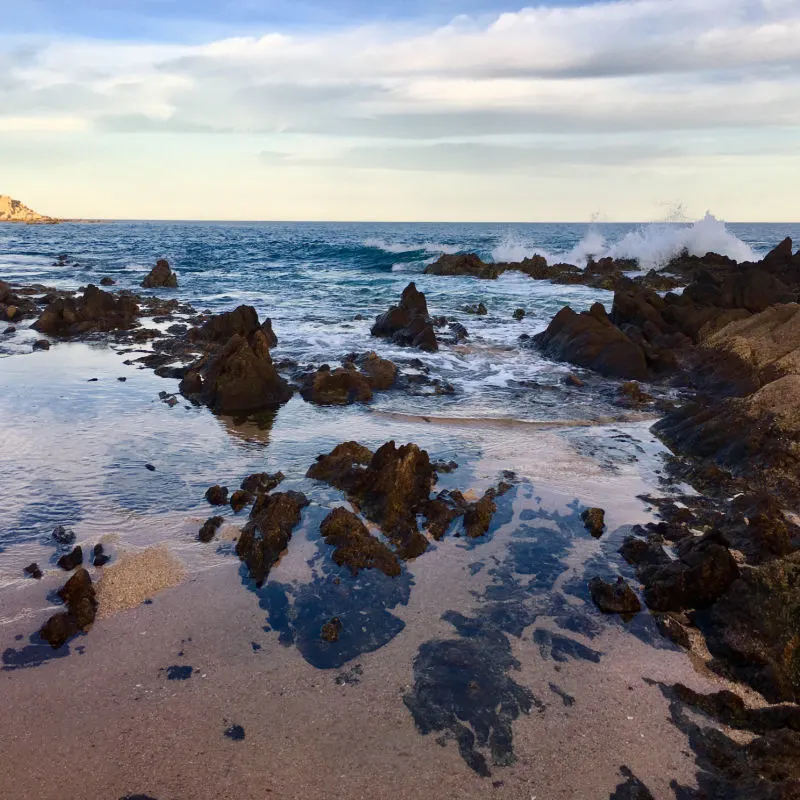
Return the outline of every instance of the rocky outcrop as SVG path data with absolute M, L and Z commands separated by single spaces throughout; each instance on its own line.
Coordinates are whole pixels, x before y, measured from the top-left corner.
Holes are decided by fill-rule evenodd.
M 156 264 L 144 279 L 140 285 L 144 288 L 178 288 L 178 283 L 177 275 L 172 270 L 167 260 L 163 259 L 159 259 Z
M 567 305 L 553 319 L 546 330 L 533 338 L 534 344 L 545 354 L 555 359 L 565 361 L 594 370 L 607 377 L 644 380 L 649 376 L 648 364 L 643 348 L 612 323 L 601 304 L 594 304 L 589 312 L 576 313 Z
M 321 524 L 320 531 L 326 543 L 335 546 L 332 556 L 335 563 L 348 567 L 353 576 L 363 569 L 377 569 L 389 576 L 398 576 L 401 571 L 400 563 L 396 555 L 382 542 L 370 533 L 365 525 L 356 515 L 344 508 L 340 507 L 333 510 Z
M 139 312 L 139 308 L 136 298 L 130 295 L 114 295 L 104 291 L 93 285 L 89 285 L 81 296 L 55 298 L 45 309 L 32 327 L 42 333 L 56 337 L 71 337 L 92 332 L 104 332 L 129 329 L 136 325 Z
M 54 615 L 47 621 L 40 631 L 40 636 L 55 649 L 59 648 L 79 632 L 88 630 L 94 622 L 98 606 L 93 585 L 89 573 L 82 568 L 77 570 L 65 585 L 57 592 L 66 605 L 67 610 Z
M 29 224 L 52 224 L 57 223 L 61 220 L 39 214 L 26 206 L 21 202 L 6 195 L 0 195 L 0 222 L 11 222 Z
M 388 338 L 396 344 L 415 347 L 428 351 L 438 351 L 438 345 L 432 321 L 429 315 L 424 294 L 418 291 L 413 281 L 403 291 L 399 305 L 393 306 L 385 313 L 377 317 L 371 331 L 372 336 Z
M 243 529 L 236 546 L 236 553 L 249 570 L 250 576 L 259 587 L 264 583 L 271 569 L 288 546 L 294 529 L 300 521 L 302 508 L 309 504 L 305 496 L 296 491 L 261 495 L 251 511 L 250 519 Z

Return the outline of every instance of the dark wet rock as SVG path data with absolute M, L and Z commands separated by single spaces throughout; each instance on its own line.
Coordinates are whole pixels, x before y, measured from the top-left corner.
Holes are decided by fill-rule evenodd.
M 223 524 L 224 520 L 223 516 L 213 516 L 206 520 L 201 527 L 198 534 L 199 542 L 207 543 L 213 540 L 219 527 Z
M 773 702 L 800 700 L 800 552 L 781 559 L 775 559 L 757 567 L 742 567 L 738 579 L 730 584 L 727 592 L 717 600 L 708 612 L 697 616 L 696 622 L 704 633 L 711 653 L 725 659 L 728 666 L 740 680 L 744 680 Z
M 81 546 L 76 546 L 71 552 L 60 557 L 57 562 L 59 567 L 66 571 L 71 571 L 83 563 L 83 554 Z
M 50 349 L 51 345 L 49 341 L 45 339 L 35 340 L 32 346 L 33 351 L 41 350 L 45 351 Z
M 442 539 L 454 520 L 464 515 L 468 505 L 462 494 L 456 491 L 443 491 L 435 498 L 427 501 L 423 507 L 423 514 L 426 520 L 426 530 L 437 540 Z
M 242 482 L 240 488 L 244 491 L 253 494 L 269 492 L 275 488 L 285 479 L 285 475 L 280 471 L 272 474 L 264 472 L 262 473 L 255 473 L 245 478 Z
M 354 368 L 339 368 L 332 370 L 326 365 L 306 377 L 300 389 L 300 393 L 304 400 L 320 405 L 344 405 L 356 402 L 366 402 L 372 398 L 372 387 L 369 379 Z
M 97 610 L 97 602 L 95 596 L 95 592 L 89 573 L 81 567 L 75 573 L 59 591 L 59 595 L 66 605 L 67 611 L 53 615 L 45 624 L 40 632 L 41 637 L 55 649 L 59 648 L 73 636 L 82 631 L 88 630 L 94 622 Z
M 526 312 L 524 308 L 516 308 L 512 315 L 515 320 L 520 321 L 526 316 Z
M 169 680 L 181 681 L 188 680 L 192 675 L 195 669 L 191 666 L 185 665 L 171 665 L 166 668 L 167 678 Z
M 115 285 L 116 281 L 110 277 L 104 276 L 100 281 L 100 286 L 110 286 Z
M 128 330 L 136 324 L 139 310 L 136 298 L 130 295 L 121 294 L 117 296 L 104 291 L 93 285 L 88 285 L 82 296 L 70 297 L 57 297 L 47 306 L 32 327 L 39 332 L 56 337 L 70 337 L 96 331 Z
M 542 352 L 550 357 L 592 369 L 607 377 L 627 378 L 645 380 L 649 374 L 644 350 L 610 321 L 602 305 L 596 302 L 589 312 L 576 313 L 567 305 L 553 319 L 545 331 L 533 337 L 533 341 Z
M 444 254 L 435 262 L 426 267 L 425 274 L 448 276 L 466 275 L 484 279 L 496 279 L 503 270 L 495 265 L 485 263 L 476 254 Z
M 168 262 L 164 259 L 159 259 L 156 264 L 144 279 L 140 285 L 144 288 L 177 288 L 178 284 L 177 275 L 172 271 Z
M 641 610 L 641 604 L 633 589 L 619 576 L 615 583 L 609 583 L 598 577 L 589 580 L 589 590 L 593 601 L 598 608 L 605 613 L 617 613 L 623 615 L 634 614 Z
M 422 644 L 414 661 L 414 687 L 403 698 L 419 731 L 424 735 L 441 732 L 456 742 L 461 756 L 470 768 L 483 777 L 491 775 L 490 764 L 505 766 L 514 763 L 512 722 L 521 715 L 530 712 L 536 700 L 530 690 L 516 683 L 508 674 L 521 666 L 513 656 L 508 638 L 497 630 L 483 625 L 470 636 L 457 639 L 433 640 Z M 465 627 L 470 625 L 469 621 L 449 611 L 445 618 Z
M 67 546 L 75 542 L 76 536 L 74 532 L 70 529 L 65 528 L 63 525 L 57 525 L 52 532 L 52 537 L 60 546 Z
M 609 795 L 609 800 L 654 800 L 654 797 L 645 784 L 635 776 L 629 768 L 624 765 L 620 767 L 620 772 L 625 779 L 622 783 L 618 784 L 614 792 Z
M 206 490 L 205 499 L 212 505 L 226 505 L 228 502 L 228 488 L 219 485 L 215 485 Z
M 104 551 L 103 544 L 99 543 L 93 547 L 93 566 L 97 567 L 101 567 L 105 565 L 110 561 L 110 557 Z
M 372 389 L 379 391 L 388 390 L 395 384 L 398 372 L 397 366 L 391 361 L 380 357 L 373 350 L 363 355 L 358 356 L 353 360 L 366 377 Z
M 307 473 L 307 477 L 323 481 L 343 491 L 352 491 L 361 480 L 365 471 L 364 467 L 369 464 L 374 455 L 372 451 L 356 442 L 351 441 L 338 444 L 330 454 L 318 456 L 316 463 L 311 466 Z
M 483 302 L 480 302 L 476 304 L 471 304 L 464 306 L 463 311 L 466 313 L 477 315 L 484 315 L 488 314 L 488 310 Z
M 244 728 L 240 725 L 233 724 L 224 731 L 224 736 L 234 741 L 241 741 L 245 739 L 245 733 Z
M 468 504 L 464 512 L 463 526 L 465 535 L 471 539 L 481 537 L 488 532 L 493 517 L 498 508 L 495 501 L 496 490 L 490 489 L 477 501 Z
M 43 574 L 37 563 L 33 562 L 27 566 L 23 569 L 23 573 L 35 579 L 41 579 Z
M 605 530 L 605 513 L 603 509 L 595 507 L 586 509 L 581 514 L 581 518 L 586 528 L 593 537 L 600 538 Z
M 241 489 L 233 492 L 230 498 L 230 505 L 235 514 L 237 513 L 254 501 L 254 496 L 249 492 Z
M 238 334 L 233 335 L 226 344 L 210 361 L 203 377 L 201 398 L 215 412 L 225 414 L 247 413 L 280 406 L 292 397 L 292 391 L 287 382 L 279 375 L 272 362 L 266 337 L 262 331 L 258 330 L 247 339 Z
M 709 606 L 726 591 L 739 575 L 739 570 L 725 539 L 718 533 L 713 531 L 700 537 L 687 538 L 678 543 L 676 550 L 678 558 L 663 565 L 643 567 L 638 574 L 645 588 L 644 593 L 645 601 L 650 608 L 657 611 L 679 611 L 689 608 L 701 608 Z
M 302 508 L 308 503 L 305 496 L 297 492 L 284 492 L 272 494 L 264 494 L 259 496 L 251 511 L 250 519 L 243 529 L 236 546 L 236 553 L 246 565 L 253 580 L 258 587 L 263 584 L 271 569 L 288 546 L 293 530 L 300 521 Z
M 356 515 L 344 508 L 340 507 L 333 510 L 321 523 L 320 532 L 327 543 L 335 547 L 332 557 L 336 564 L 347 566 L 352 574 L 356 575 L 361 569 L 377 569 L 389 576 L 398 576 L 401 572 L 400 563 L 396 555 L 382 542 L 370 533 L 364 524 Z
M 388 338 L 396 344 L 415 347 L 429 351 L 438 351 L 438 344 L 424 294 L 418 291 L 413 281 L 403 291 L 399 305 L 391 307 L 387 312 L 378 316 L 370 331 L 373 336 Z
M 320 638 L 324 641 L 332 643 L 338 641 L 343 626 L 341 621 L 338 617 L 334 617 L 323 625 L 320 631 Z

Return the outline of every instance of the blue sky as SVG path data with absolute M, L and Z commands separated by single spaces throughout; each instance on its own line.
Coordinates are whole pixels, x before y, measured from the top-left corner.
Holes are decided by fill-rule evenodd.
M 793 191 L 800 179 L 800 2 L 793 0 L 621 0 L 515 5 L 488 0 L 297 2 L 134 0 L 28 0 L 3 8 L 0 41 L 0 190 L 52 215 L 142 218 L 584 220 L 596 214 L 609 219 L 647 220 L 680 203 L 698 217 L 708 208 L 728 219 L 792 220 L 799 214 Z

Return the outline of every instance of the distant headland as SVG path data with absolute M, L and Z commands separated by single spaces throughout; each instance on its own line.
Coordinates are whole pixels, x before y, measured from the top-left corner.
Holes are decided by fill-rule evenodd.
M 61 220 L 39 214 L 28 207 L 21 202 L 6 195 L 0 195 L 0 222 L 10 222 L 30 224 L 53 224 L 61 222 Z

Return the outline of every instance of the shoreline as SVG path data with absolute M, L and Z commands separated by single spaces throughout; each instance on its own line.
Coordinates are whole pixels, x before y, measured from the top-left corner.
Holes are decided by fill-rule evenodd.
M 773 340 L 764 334 L 759 315 L 778 313 L 775 308 L 793 310 L 793 305 L 768 302 L 762 298 L 784 297 L 787 285 L 776 286 L 774 282 L 762 285 L 761 309 L 709 304 L 703 306 L 703 324 L 716 324 L 712 319 L 725 323 L 691 343 L 676 338 L 678 332 L 687 340 L 688 325 L 695 325 L 696 305 L 683 317 L 672 315 L 668 321 L 655 294 L 641 287 L 634 289 L 618 277 L 612 277 L 618 291 L 611 316 L 595 311 L 575 316 L 580 324 L 588 324 L 591 334 L 619 341 L 621 335 L 643 350 L 646 370 L 663 371 L 647 389 L 677 380 L 678 385 L 688 386 L 690 396 L 677 405 L 665 395 L 655 400 L 640 389 L 629 391 L 634 409 L 654 409 L 654 403 L 663 403 L 656 429 L 680 453 L 671 463 L 672 479 L 695 485 L 702 492 L 696 495 L 669 496 L 651 499 L 657 515 L 648 522 L 645 518 L 625 536 L 618 536 L 626 550 L 623 554 L 632 566 L 632 570 L 607 562 L 600 572 L 611 578 L 615 570 L 622 570 L 627 581 L 634 584 L 641 580 L 646 603 L 655 611 L 653 618 L 667 637 L 693 652 L 692 642 L 698 637 L 705 637 L 711 648 L 711 667 L 721 675 L 735 678 L 762 692 L 774 705 L 756 716 L 697 699 L 686 693 L 678 696 L 685 702 L 689 699 L 717 717 L 718 721 L 751 731 L 752 741 L 738 740 L 730 725 L 723 727 L 727 735 L 721 740 L 715 738 L 687 713 L 675 694 L 675 689 L 667 686 L 676 682 L 667 674 L 662 688 L 647 685 L 664 698 L 673 720 L 689 738 L 695 751 L 700 753 L 700 787 L 689 787 L 687 791 L 731 791 L 738 781 L 749 794 L 729 796 L 778 798 L 774 791 L 791 790 L 797 778 L 791 768 L 792 753 L 800 753 L 798 727 L 787 709 L 797 707 L 779 705 L 780 701 L 796 703 L 800 673 L 793 673 L 792 649 L 785 664 L 769 656 L 764 664 L 763 653 L 771 648 L 792 647 L 793 620 L 780 617 L 780 610 L 767 609 L 773 630 L 756 630 L 755 643 L 737 641 L 748 618 L 752 612 L 754 599 L 763 600 L 765 592 L 774 594 L 781 607 L 787 600 L 778 599 L 783 591 L 791 604 L 792 578 L 786 579 L 786 574 L 800 573 L 796 525 L 783 514 L 784 510 L 797 511 L 797 488 L 785 461 L 793 452 L 790 439 L 787 450 L 785 428 L 772 421 L 765 427 L 760 404 L 747 402 L 750 396 L 756 396 L 773 382 L 794 377 L 791 371 L 777 377 L 773 365 L 779 360 L 786 364 L 786 347 L 776 354 Z M 202 384 L 208 381 L 207 365 L 225 351 L 222 342 L 228 342 L 228 318 L 197 315 L 190 307 L 182 306 L 179 313 L 196 324 L 200 334 L 182 333 L 168 337 L 144 364 L 160 374 L 185 381 L 194 373 L 202 376 Z M 79 333 L 79 338 L 88 337 L 108 341 L 110 335 L 117 343 L 151 339 L 137 332 L 149 330 L 135 327 L 140 310 L 132 315 L 129 310 L 109 305 L 91 324 L 100 327 L 95 333 Z M 707 284 L 704 271 L 717 270 L 716 289 L 738 279 L 737 275 L 753 275 L 749 266 L 746 273 L 729 263 L 699 259 L 688 263 L 684 274 L 693 278 L 682 294 L 689 299 L 682 307 L 677 300 L 673 306 L 684 310 L 700 296 L 698 292 Z M 769 780 L 763 779 L 758 762 L 759 747 L 768 747 L 779 740 L 783 743 L 786 762 L 776 765 Z M 431 420 L 470 427 L 470 419 L 440 418 L 379 411 L 372 413 L 407 422 Z M 171 318 L 179 305 L 166 305 L 156 298 L 134 298 L 149 314 Z M 11 287 L 23 316 L 38 313 L 34 297 L 42 292 Z M 736 463 L 729 462 L 731 442 L 749 436 L 749 424 L 760 436 L 742 459 L 741 448 Z M 780 263 L 772 253 L 763 261 L 762 265 L 779 264 L 781 277 L 792 273 L 794 259 L 800 265 L 800 258 L 792 254 L 790 241 L 787 258 L 784 243 Z M 632 770 L 634 774 L 660 796 L 666 789 L 659 772 L 647 772 L 647 766 Z M 692 679 L 689 669 L 690 661 L 677 651 L 688 671 L 673 666 L 671 675 L 694 684 L 700 692 L 712 689 L 714 684 Z M 329 373 L 353 381 L 357 372 L 375 380 L 366 367 L 355 362 L 352 369 L 346 366 Z M 566 360 L 584 359 L 579 350 L 570 350 L 571 332 L 560 334 L 560 354 L 569 356 Z M 474 642 L 468 647 L 477 648 L 496 642 L 489 631 L 481 628 L 475 639 L 457 639 L 458 642 Z M 190 400 L 212 406 L 217 401 L 182 383 L 183 394 Z M 669 341 L 679 343 L 680 358 L 664 369 L 667 336 Z M 524 752 L 525 735 L 519 718 L 514 722 L 515 750 Z M 267 335 L 256 317 L 256 327 L 250 330 L 250 347 L 255 353 L 261 345 L 257 344 L 258 337 Z M 64 302 L 78 302 L 77 314 L 83 313 L 79 301 L 72 301 L 69 293 L 59 292 L 48 304 L 59 303 L 63 314 Z M 744 323 L 750 326 L 747 330 L 750 361 L 741 360 Z M 534 649 L 542 650 L 544 641 L 552 643 L 552 633 L 545 628 L 536 628 L 542 631 Z M 636 361 L 636 350 L 624 343 L 626 350 L 621 369 Z M 510 502 L 517 503 L 527 490 L 524 481 L 513 489 Z M 585 583 L 590 569 L 600 569 L 601 564 L 588 560 L 578 580 Z M 715 425 L 707 412 L 709 408 L 723 414 L 724 430 Z M 549 347 L 555 339 L 551 326 L 536 346 Z M 376 657 L 402 640 L 401 635 L 371 653 Z M 763 498 L 764 489 L 780 495 L 784 506 Z M 314 392 L 320 392 L 319 379 L 328 380 L 328 372 L 316 370 Z M 309 378 L 289 368 L 290 379 L 301 384 Z M 521 784 L 515 784 L 506 797 L 523 797 Z M 185 585 L 158 597 L 174 597 L 190 589 Z M 506 427 L 505 421 L 483 420 L 484 427 Z M 471 780 L 458 787 L 459 797 L 469 795 Z M 726 387 L 724 392 L 708 393 L 713 380 Z M 709 752 L 716 753 L 715 768 L 709 769 L 705 765 Z M 755 760 L 755 768 L 738 766 L 738 758 Z M 497 530 L 490 529 L 489 545 L 502 538 Z M 514 613 L 520 613 L 535 595 L 526 596 Z M 87 642 L 106 624 L 99 621 L 88 635 Z M 608 275 L 618 275 L 621 265 L 608 264 Z M 733 378 L 746 384 L 733 392 L 729 385 Z M 585 602 L 591 603 L 585 588 L 574 588 Z M 752 289 L 740 289 L 738 297 L 752 297 Z M 631 526 L 632 519 L 614 522 L 617 527 Z M 750 702 L 757 699 L 751 691 L 742 691 Z M 436 626 L 432 619 L 427 619 L 426 633 Z M 702 722 L 714 730 L 714 724 L 707 715 Z M 348 796 L 357 796 L 355 787 L 348 784 Z M 225 333 L 218 344 L 215 331 L 223 329 Z M 677 559 L 666 558 L 665 544 Z M 549 760 L 553 755 L 548 751 L 537 755 Z M 416 572 L 416 562 L 408 561 L 409 570 Z M 592 365 L 578 360 L 578 365 L 592 369 Z M 66 665 L 77 663 L 75 657 L 65 660 Z M 560 422 L 553 427 L 568 428 L 568 424 Z M 481 609 L 471 611 L 480 620 Z M 140 607 L 129 615 L 145 613 Z M 416 797 L 415 790 L 401 796 Z M 517 649 L 517 640 L 509 638 L 510 643 Z M 693 409 L 705 405 L 703 414 Z M 23 671 L 19 675 L 33 675 L 34 671 Z M 763 721 L 768 715 L 774 722 L 767 724 Z M 127 787 L 124 791 L 141 791 L 135 787 Z M 646 379 L 653 380 L 654 374 L 648 371 Z M 656 649 L 652 651 L 654 657 L 664 651 Z M 790 314 L 794 325 L 800 318 Z M 662 315 L 659 323 L 652 311 Z M 548 591 L 559 584 L 557 577 Z M 439 557 L 438 551 L 424 557 Z M 775 406 L 769 405 L 769 413 L 774 414 Z M 746 598 L 737 605 L 736 596 Z M 733 335 L 725 332 L 735 325 Z M 790 416 L 782 425 L 793 423 Z M 683 772 L 679 780 L 689 780 Z M 794 284 L 795 299 L 799 287 Z M 700 798 L 704 794 L 686 794 Z M 537 423 L 524 423 L 535 428 Z M 385 781 L 394 780 L 386 774 Z M 171 789 L 162 785 L 160 791 Z M 288 551 L 292 556 L 293 542 Z M 102 637 L 96 636 L 99 646 Z M 527 508 L 526 513 L 537 513 Z M 554 792 L 562 790 L 551 786 Z

